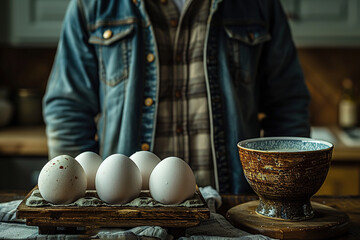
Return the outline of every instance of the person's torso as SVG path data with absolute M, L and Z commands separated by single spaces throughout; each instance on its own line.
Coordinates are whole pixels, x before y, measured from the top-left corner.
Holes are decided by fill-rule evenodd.
M 156 134 L 156 129 L 159 119 L 160 97 L 163 93 L 160 82 L 161 74 L 161 66 L 158 53 L 160 49 L 156 42 L 156 37 L 143 0 L 127 0 L 113 1 L 84 1 L 84 13 L 89 34 L 89 43 L 94 45 L 99 62 L 101 116 L 99 122 L 99 138 L 101 154 L 105 157 L 115 152 L 129 155 L 138 150 L 154 150 Z M 260 1 L 231 1 L 227 0 L 221 1 L 213 0 L 209 8 L 209 14 L 203 40 L 203 49 L 197 49 L 195 54 L 202 54 L 201 64 L 204 75 L 200 77 L 205 80 L 206 94 L 211 103 L 208 115 L 212 116 L 209 123 L 212 158 L 216 161 L 215 174 L 222 169 L 221 175 L 241 175 L 241 167 L 237 155 L 236 144 L 238 140 L 259 135 L 259 125 L 257 121 L 258 102 L 256 75 L 263 43 L 269 40 L 268 25 L 264 17 L 267 4 L 259 8 Z M 172 85 L 172 89 L 179 85 Z M 224 177 L 224 182 L 229 181 Z M 224 188 L 230 189 L 231 185 Z

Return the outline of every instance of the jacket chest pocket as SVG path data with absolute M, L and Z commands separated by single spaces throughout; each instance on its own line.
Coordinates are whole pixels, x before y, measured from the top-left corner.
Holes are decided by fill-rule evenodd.
M 131 40 L 134 29 L 134 25 L 120 25 L 118 26 L 104 27 L 100 27 L 93 32 L 89 39 L 89 43 L 93 44 L 97 50 L 98 57 L 99 63 L 99 74 L 101 81 L 110 86 L 114 86 L 128 78 L 129 72 L 129 61 L 131 49 Z
M 251 80 L 251 76 L 256 70 L 261 52 L 262 46 L 264 42 L 269 41 L 271 37 L 267 30 L 265 26 L 261 25 L 225 25 L 224 29 L 227 36 L 227 53 L 230 70 L 235 83 L 243 82 L 244 83 L 249 83 Z

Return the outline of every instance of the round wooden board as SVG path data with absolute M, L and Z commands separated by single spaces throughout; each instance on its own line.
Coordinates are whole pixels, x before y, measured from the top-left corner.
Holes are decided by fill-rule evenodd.
M 344 213 L 335 209 L 318 203 L 312 202 L 311 203 L 315 213 L 315 217 L 305 221 L 296 221 L 276 220 L 266 217 L 264 217 L 254 211 L 260 201 L 257 200 L 238 205 L 232 208 L 227 212 L 226 217 L 234 226 L 251 233 L 260 234 L 279 239 L 327 239 L 342 235 L 347 232 L 349 223 L 349 217 Z

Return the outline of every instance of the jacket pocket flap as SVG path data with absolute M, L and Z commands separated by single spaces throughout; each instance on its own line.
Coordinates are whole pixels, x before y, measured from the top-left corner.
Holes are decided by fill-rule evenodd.
M 122 25 L 120 26 L 114 26 L 105 28 L 105 27 L 98 28 L 95 32 L 93 32 L 88 41 L 89 43 L 103 45 L 110 45 L 130 35 L 134 30 L 134 26 L 132 25 Z M 107 30 L 107 38 L 102 37 Z
M 225 31 L 229 38 L 241 41 L 249 45 L 255 45 L 271 40 L 271 36 L 268 32 L 266 28 L 263 26 L 243 26 L 229 25 L 224 27 Z

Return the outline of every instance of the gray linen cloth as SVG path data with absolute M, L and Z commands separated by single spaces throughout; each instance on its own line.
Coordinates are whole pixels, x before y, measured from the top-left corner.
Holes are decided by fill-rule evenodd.
M 223 240 L 227 239 L 252 240 L 271 240 L 271 238 L 261 235 L 254 235 L 233 227 L 223 216 L 214 212 L 215 209 L 221 205 L 221 197 L 212 187 L 199 188 L 204 198 L 207 202 L 211 211 L 210 218 L 201 222 L 198 226 L 187 228 L 185 232 L 185 236 L 180 238 L 182 240 Z M 59 234 L 53 235 L 39 235 L 37 226 L 27 226 L 24 220 L 18 219 L 16 217 L 16 209 L 22 200 L 13 201 L 4 203 L 0 203 L 0 239 L 35 239 L 39 240 L 46 239 L 66 239 L 66 240 L 82 238 L 84 236 L 78 235 Z M 168 232 L 168 229 L 157 226 L 142 226 L 129 229 L 109 228 L 101 228 L 89 239 L 118 239 L 131 240 L 135 239 L 148 240 L 154 239 L 161 240 L 171 240 L 175 238 Z

